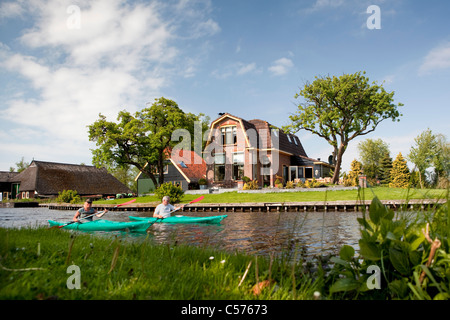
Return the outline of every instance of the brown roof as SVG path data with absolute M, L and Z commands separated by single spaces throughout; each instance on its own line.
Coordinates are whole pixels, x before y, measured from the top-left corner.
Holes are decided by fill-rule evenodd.
M 205 178 L 207 168 L 206 163 L 203 158 L 193 151 L 186 150 L 182 149 L 180 150 L 174 149 L 172 151 L 170 160 L 174 165 L 186 179 L 189 182 L 195 182 L 202 178 Z
M 0 182 L 13 182 L 15 177 L 19 174 L 18 172 L 14 172 L 0 171 Z
M 249 120 L 248 121 L 230 114 L 226 113 L 211 123 L 219 122 L 223 120 L 228 117 L 240 120 L 242 124 L 245 131 L 249 129 L 255 129 L 258 137 L 258 146 L 250 146 L 248 147 L 265 148 L 273 148 L 271 139 L 278 138 L 278 149 L 283 152 L 289 153 L 289 154 L 302 156 L 307 157 L 307 155 L 302 145 L 300 139 L 296 135 L 292 134 L 287 134 L 280 129 L 273 126 L 266 121 L 257 119 Z M 277 134 L 276 135 L 271 129 L 275 129 Z M 252 142 L 250 138 L 250 143 Z
M 36 191 L 41 195 L 55 195 L 64 190 L 75 190 L 81 195 L 87 195 L 100 194 L 105 195 L 121 193 L 129 193 L 132 191 L 103 168 L 99 169 L 93 166 L 55 163 L 51 162 L 33 161 L 29 167 L 15 177 L 13 181 L 20 182 L 20 192 L 25 191 Z

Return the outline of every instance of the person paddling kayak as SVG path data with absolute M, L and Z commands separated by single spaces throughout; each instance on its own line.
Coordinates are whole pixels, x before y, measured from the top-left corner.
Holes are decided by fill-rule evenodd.
M 92 208 L 92 200 L 87 198 L 84 204 L 82 209 L 81 207 L 76 213 L 73 218 L 73 221 L 80 222 L 80 219 L 86 216 L 91 216 L 84 219 L 88 221 L 93 221 L 93 216 L 94 214 L 99 218 L 103 216 L 109 210 L 105 209 L 103 210 L 105 211 L 99 212 L 96 209 Z
M 170 203 L 170 197 L 168 196 L 164 196 L 162 200 L 162 203 L 158 205 L 155 209 L 153 217 L 155 217 L 161 219 L 169 217 L 172 211 L 183 208 L 184 206 L 185 205 L 179 206 L 181 207 L 176 208 L 171 204 Z

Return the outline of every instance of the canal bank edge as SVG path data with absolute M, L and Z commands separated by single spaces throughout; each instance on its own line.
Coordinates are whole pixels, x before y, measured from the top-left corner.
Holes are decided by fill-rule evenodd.
M 287 212 L 330 211 L 344 212 L 368 210 L 372 200 L 360 201 L 347 200 L 345 201 L 320 201 L 294 202 L 242 203 L 195 203 L 180 210 L 183 212 L 277 212 Z M 446 203 L 447 199 L 411 199 L 409 200 L 381 200 L 381 203 L 392 210 L 426 210 Z M 132 211 L 153 212 L 158 203 L 138 203 L 119 208 L 114 208 L 115 204 L 109 204 L 93 205 L 94 208 L 101 209 L 106 208 L 111 211 Z M 80 204 L 65 204 L 47 203 L 38 205 L 41 207 L 45 207 L 56 210 L 79 210 Z

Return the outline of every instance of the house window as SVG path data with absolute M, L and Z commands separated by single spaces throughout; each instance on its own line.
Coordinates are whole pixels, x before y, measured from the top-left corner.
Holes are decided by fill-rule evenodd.
M 292 143 L 291 136 L 288 134 L 287 136 L 290 143 Z
M 237 131 L 236 126 L 227 126 L 229 127 L 225 127 L 221 128 L 222 143 L 223 145 L 227 145 L 236 144 L 237 142 Z
M 225 154 L 223 153 L 216 153 L 215 155 L 214 174 L 214 180 L 217 181 L 223 181 L 225 177 Z
M 297 167 L 295 166 L 291 166 L 290 169 L 290 177 L 289 177 L 290 179 L 288 180 L 293 181 L 296 179 L 297 179 Z
M 313 178 L 313 168 L 311 167 L 305 167 L 305 177 L 306 179 L 310 179 Z
M 215 164 L 214 169 L 214 180 L 217 181 L 223 181 L 225 177 L 225 166 L 224 164 L 222 165 Z
M 271 132 L 274 136 L 278 137 L 278 132 L 279 134 L 278 129 L 273 128 L 272 130 L 271 128 Z
M 179 163 L 182 168 L 188 168 L 187 165 L 183 162 L 185 161 L 180 161 Z
M 163 174 L 168 174 L 169 170 L 169 168 L 168 164 L 166 164 L 163 169 Z M 157 167 L 156 168 L 156 174 L 159 174 L 159 171 Z
M 233 179 L 236 180 L 242 180 L 242 179 L 244 175 L 244 153 L 242 152 L 238 152 L 240 153 L 233 153 Z
M 298 178 L 304 178 L 304 167 L 300 167 L 299 165 L 298 170 Z

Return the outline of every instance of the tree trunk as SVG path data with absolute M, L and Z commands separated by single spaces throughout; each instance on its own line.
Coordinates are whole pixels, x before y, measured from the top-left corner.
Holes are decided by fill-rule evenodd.
M 341 143 L 340 147 L 337 154 L 336 159 L 334 174 L 332 179 L 332 183 L 334 184 L 338 184 L 339 182 L 339 178 L 341 167 L 342 161 L 342 157 L 346 149 L 346 145 L 345 145 Z
M 158 176 L 158 180 L 159 184 L 158 186 L 161 186 L 164 182 L 164 162 L 160 163 L 158 163 L 158 172 L 159 172 Z
M 140 170 L 142 171 L 150 178 L 155 186 L 156 189 L 158 183 L 155 176 L 151 171 L 150 169 L 148 170 Z

